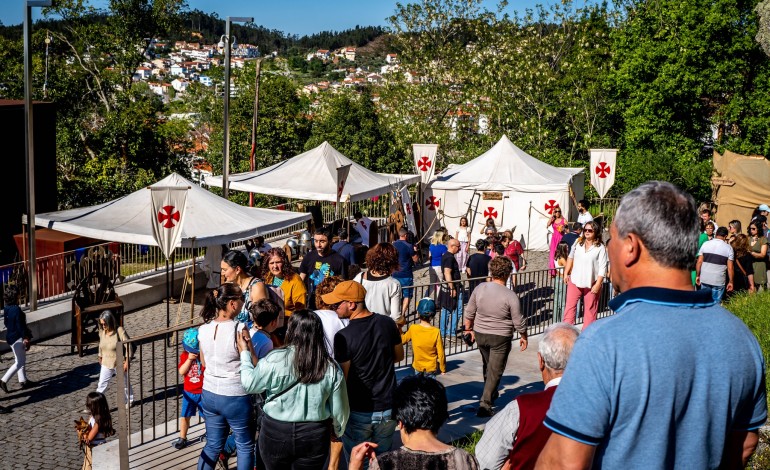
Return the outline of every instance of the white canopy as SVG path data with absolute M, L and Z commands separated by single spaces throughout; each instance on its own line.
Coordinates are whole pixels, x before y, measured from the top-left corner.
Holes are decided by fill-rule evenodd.
M 337 201 L 337 168 L 347 164 L 352 164 L 340 201 L 344 202 L 362 200 L 381 195 L 389 191 L 393 185 L 417 183 L 421 177 L 417 175 L 396 175 L 375 173 L 356 163 L 336 150 L 326 141 L 317 147 L 292 158 L 269 167 L 252 172 L 234 174 L 229 177 L 229 189 L 285 197 L 285 198 L 321 201 Z M 204 184 L 222 187 L 222 176 L 207 176 Z
M 447 227 L 450 234 L 455 235 L 459 227 L 460 217 L 467 216 L 471 229 L 471 243 L 482 237 L 481 230 L 487 218 L 493 218 L 498 229 L 514 229 L 514 237 L 530 250 L 549 250 L 552 230 L 545 228 L 556 205 L 562 208 L 564 217 L 569 218 L 572 206 L 571 200 L 583 198 L 584 173 L 582 168 L 560 168 L 549 165 L 529 155 L 503 136 L 490 150 L 463 165 L 449 167 L 430 183 L 424 192 L 423 209 L 424 226 L 429 233 L 441 226 Z
M 224 199 L 196 185 L 175 173 L 152 185 L 160 187 L 177 186 L 189 187 L 181 246 L 191 246 L 194 238 L 196 246 L 212 246 L 250 238 L 299 223 L 310 218 L 310 214 L 259 208 L 244 207 Z M 103 204 L 88 207 L 41 214 L 36 216 L 36 225 L 68 233 L 104 240 L 147 245 L 157 245 L 152 235 L 151 218 L 151 195 L 149 190 L 141 189 L 133 193 Z
M 431 183 L 432 189 L 457 190 L 464 189 L 484 191 L 500 191 L 511 190 L 521 192 L 538 192 L 563 190 L 571 181 L 574 176 L 583 172 L 583 168 L 562 168 L 554 167 L 531 156 L 516 146 L 504 135 L 491 149 L 469 162 L 444 171 Z

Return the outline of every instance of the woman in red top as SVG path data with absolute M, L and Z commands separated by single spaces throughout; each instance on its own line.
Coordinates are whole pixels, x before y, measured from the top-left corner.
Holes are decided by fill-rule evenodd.
M 504 255 L 513 261 L 516 273 L 517 272 L 526 268 L 526 261 L 523 256 L 524 252 L 523 248 L 520 242 L 514 239 L 512 231 L 505 231 L 503 235 L 503 243 L 505 247 Z

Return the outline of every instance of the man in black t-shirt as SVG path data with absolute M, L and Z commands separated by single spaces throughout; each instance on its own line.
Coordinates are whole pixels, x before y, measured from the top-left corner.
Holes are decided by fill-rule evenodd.
M 441 256 L 441 270 L 445 281 L 452 281 L 441 285 L 439 304 L 441 306 L 440 323 L 439 327 L 442 337 L 455 335 L 460 318 L 463 306 L 463 292 L 462 283 L 460 282 L 461 276 L 459 265 L 455 257 L 460 248 L 459 240 L 451 239 L 447 242 L 447 251 Z
M 344 258 L 331 249 L 330 239 L 330 235 L 326 229 L 317 229 L 314 235 L 314 244 L 316 249 L 303 257 L 299 270 L 300 277 L 306 284 L 308 299 L 308 308 L 315 309 L 315 289 L 326 277 L 339 276 L 346 277 L 348 264 Z
M 477 252 L 470 256 L 466 265 L 466 273 L 469 279 L 485 277 L 488 281 L 488 268 L 491 257 L 485 253 L 487 242 L 480 238 L 476 243 Z M 469 280 L 469 296 L 472 295 L 474 289 L 481 282 L 486 282 L 483 280 Z
M 322 300 L 337 312 L 338 318 L 350 320 L 348 326 L 337 332 L 334 338 L 334 356 L 342 368 L 346 378 L 350 416 L 343 438 L 343 444 L 348 462 L 353 447 L 363 442 L 373 442 L 379 445 L 374 452 L 378 454 L 390 450 L 396 423 L 391 414 L 393 396 L 396 386 L 394 363 L 404 360 L 404 350 L 397 326 L 389 316 L 369 312 L 364 303 L 366 292 L 360 282 L 346 281 L 337 285 L 332 292 L 322 296 Z

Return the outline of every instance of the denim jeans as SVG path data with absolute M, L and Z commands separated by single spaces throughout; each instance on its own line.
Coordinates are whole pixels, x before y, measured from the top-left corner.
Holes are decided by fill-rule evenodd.
M 463 303 L 463 289 L 459 288 L 457 291 L 457 307 L 451 312 L 444 308 L 441 309 L 439 326 L 441 337 L 454 336 L 458 327 L 458 323 L 462 315 Z
M 205 420 L 206 438 L 206 443 L 201 453 L 197 466 L 198 470 L 214 470 L 219 454 L 223 450 L 229 429 L 232 428 L 238 455 L 237 470 L 252 470 L 254 465 L 254 428 L 252 408 L 252 403 L 249 395 L 237 396 L 222 396 L 203 389 L 201 406 Z
M 342 438 L 345 455 L 349 462 L 351 453 L 353 447 L 365 441 L 377 443 L 378 447 L 374 450 L 377 455 L 390 450 L 395 429 L 396 423 L 391 417 L 391 410 L 374 412 L 359 412 L 351 411 L 345 432 Z M 368 468 L 368 460 L 365 464 L 365 468 Z
M 724 285 L 720 286 L 710 285 L 702 283 L 701 286 L 702 289 L 710 289 L 712 294 L 712 299 L 719 303 L 722 299 L 725 291 L 726 286 Z

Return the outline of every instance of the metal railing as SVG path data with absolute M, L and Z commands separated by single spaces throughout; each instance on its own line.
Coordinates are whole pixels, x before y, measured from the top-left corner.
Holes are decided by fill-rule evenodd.
M 180 355 L 183 350 L 181 343 L 182 331 L 199 324 L 188 323 L 162 331 L 132 338 L 124 342 L 119 341 L 117 348 L 117 364 L 124 364 L 124 349 L 131 352 L 127 374 L 117 374 L 116 395 L 121 398 L 127 381 L 131 384 L 134 394 L 134 407 L 124 407 L 119 398 L 117 426 L 120 464 L 121 469 L 129 469 L 129 450 L 179 431 L 179 411 L 183 380 L 179 374 L 177 367 Z
M 598 217 L 603 217 L 603 226 L 608 227 L 617 211 L 620 202 L 620 198 L 594 198 L 589 201 L 591 206 L 590 211 L 596 219 Z
M 533 271 L 522 271 L 513 275 L 509 287 L 515 291 L 520 299 L 521 311 L 526 321 L 528 335 L 542 334 L 547 327 L 554 323 L 554 315 L 557 300 L 555 296 L 557 282 L 563 282 L 559 276 L 551 277 L 551 269 Z M 442 337 L 444 341 L 445 355 L 448 356 L 476 349 L 476 344 L 469 346 L 457 336 L 456 330 L 463 326 L 465 309 L 473 288 L 479 283 L 484 282 L 487 278 L 471 278 L 460 281 L 465 292 L 462 299 L 463 307 L 457 314 L 458 321 L 456 325 L 443 325 L 445 333 Z M 420 321 L 416 313 L 416 306 L 420 299 L 430 297 L 436 300 L 439 286 L 449 284 L 445 281 L 405 287 L 401 290 L 412 289 L 413 294 L 408 308 L 407 327 Z M 611 284 L 605 280 L 599 302 L 597 319 L 614 314 L 607 305 L 613 294 Z M 405 359 L 399 363 L 398 367 L 411 366 L 413 356 L 410 343 L 405 348 Z M 441 328 L 442 315 L 439 308 L 433 320 L 433 326 Z M 582 301 L 576 312 L 576 324 L 582 324 Z M 566 287 L 560 301 L 563 312 L 566 300 Z M 514 339 L 519 339 L 519 334 L 514 331 Z
M 56 254 L 37 258 L 38 301 L 51 301 L 69 297 L 73 294 L 82 280 L 91 272 L 96 270 L 119 282 L 145 277 L 165 269 L 165 258 L 159 247 L 115 242 L 108 242 Z M 0 267 L 0 290 L 7 284 L 12 283 L 18 286 L 21 292 L 22 304 L 28 304 L 27 275 L 28 261 L 21 261 Z M 203 248 L 180 247 L 175 250 L 174 261 L 175 266 L 189 264 L 193 258 L 198 259 L 203 256 Z

